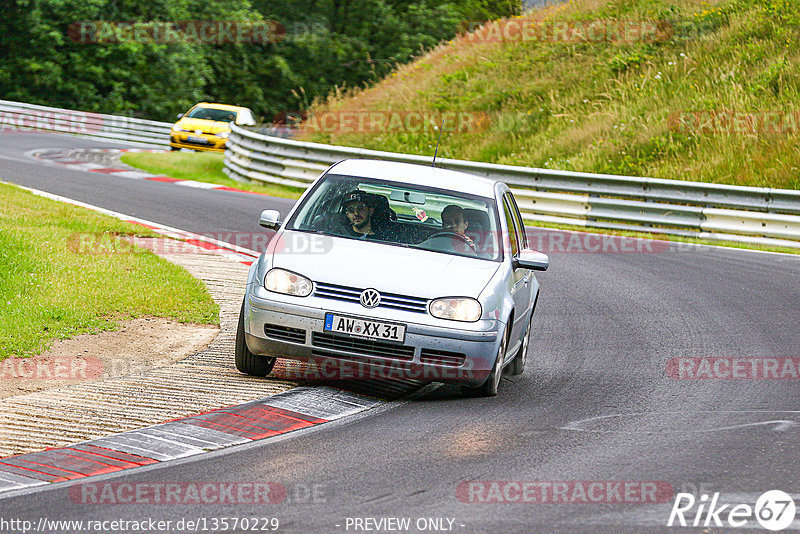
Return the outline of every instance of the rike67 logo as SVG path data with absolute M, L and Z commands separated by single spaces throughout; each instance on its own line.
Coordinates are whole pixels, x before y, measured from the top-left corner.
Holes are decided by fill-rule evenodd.
M 772 531 L 780 531 L 790 527 L 795 518 L 796 506 L 792 496 L 780 490 L 770 490 L 759 496 L 753 506 L 743 503 L 737 504 L 731 503 L 721 504 L 720 493 L 714 493 L 710 500 L 708 495 L 704 494 L 697 499 L 691 493 L 678 493 L 666 526 L 715 527 L 759 527 Z M 752 524 L 755 520 L 759 525 Z

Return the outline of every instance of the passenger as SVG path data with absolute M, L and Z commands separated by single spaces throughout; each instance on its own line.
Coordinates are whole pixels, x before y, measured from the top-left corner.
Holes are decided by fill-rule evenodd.
M 347 218 L 348 223 L 343 225 L 342 232 L 346 236 L 364 239 L 386 240 L 390 240 L 389 234 L 386 228 L 373 219 L 375 208 L 370 204 L 368 194 L 359 190 L 355 190 L 345 195 L 342 205 L 345 214 Z
M 451 204 L 445 207 L 441 214 L 442 226 L 444 231 L 450 232 L 458 234 L 473 253 L 477 254 L 477 247 L 473 241 L 465 232 L 469 224 L 464 215 L 464 210 L 459 206 Z

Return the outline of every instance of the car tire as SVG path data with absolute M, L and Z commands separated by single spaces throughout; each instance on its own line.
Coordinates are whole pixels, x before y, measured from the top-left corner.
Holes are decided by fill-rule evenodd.
M 532 329 L 533 314 L 532 312 L 531 318 L 528 324 L 528 327 L 524 336 L 522 344 L 509 367 L 512 375 L 521 375 L 524 371 L 526 358 Z
M 244 317 L 245 307 L 243 302 L 239 317 L 235 343 L 235 365 L 238 371 L 249 375 L 261 377 L 267 376 L 272 370 L 278 358 L 258 355 L 251 353 L 246 345 L 244 325 Z
M 180 147 L 170 146 L 170 150 L 173 151 L 179 151 L 182 149 L 178 148 Z
M 491 372 L 484 383 L 476 387 L 462 386 L 462 393 L 467 396 L 474 397 L 491 397 L 497 395 L 502 375 L 503 368 L 502 363 L 504 359 L 508 340 L 508 336 L 504 331 L 501 343 L 495 358 L 495 362 Z

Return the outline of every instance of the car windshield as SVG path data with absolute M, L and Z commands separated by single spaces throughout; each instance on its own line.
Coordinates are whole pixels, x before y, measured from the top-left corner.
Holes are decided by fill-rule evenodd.
M 233 122 L 236 118 L 236 111 L 228 110 L 200 107 L 194 107 L 185 117 L 191 118 L 225 122 Z
M 497 238 L 499 234 L 494 199 L 448 190 L 360 177 L 327 174 L 310 192 L 287 225 L 288 229 L 355 239 L 368 240 L 389 245 L 410 247 L 448 254 L 498 261 L 503 257 Z

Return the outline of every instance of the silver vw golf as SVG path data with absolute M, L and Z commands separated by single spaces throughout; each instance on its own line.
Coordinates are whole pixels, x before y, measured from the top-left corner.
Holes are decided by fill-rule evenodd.
M 345 160 L 330 167 L 303 195 L 282 223 L 278 211 L 266 210 L 261 214 L 260 225 L 278 231 L 250 271 L 236 338 L 235 360 L 238 371 L 257 376 L 269 375 L 278 357 L 306 361 L 335 377 L 410 378 L 432 382 L 460 383 L 465 394 L 495 396 L 504 369 L 516 375 L 523 372 L 539 285 L 532 271 L 548 269 L 548 256 L 529 249 L 522 219 L 513 195 L 504 183 L 464 173 L 420 165 L 368 160 Z

